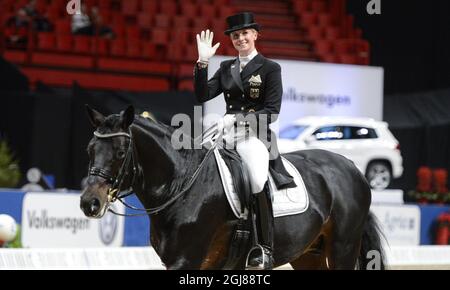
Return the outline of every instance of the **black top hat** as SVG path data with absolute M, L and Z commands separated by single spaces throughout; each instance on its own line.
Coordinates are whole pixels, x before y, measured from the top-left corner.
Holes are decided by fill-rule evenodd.
M 252 28 L 258 31 L 259 31 L 259 24 L 255 23 L 254 20 L 253 13 L 249 12 L 245 12 L 227 17 L 226 22 L 227 20 L 228 28 L 224 33 L 228 36 L 231 32 L 243 29 L 247 29 Z

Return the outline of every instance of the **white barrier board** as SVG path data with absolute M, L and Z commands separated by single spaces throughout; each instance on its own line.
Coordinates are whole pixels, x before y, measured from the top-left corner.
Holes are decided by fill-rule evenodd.
M 80 208 L 80 194 L 57 193 L 47 193 L 27 193 L 24 198 L 23 202 L 22 217 L 22 245 L 26 248 L 50 248 L 93 247 L 107 246 L 116 247 L 122 246 L 124 235 L 124 217 L 114 215 L 108 212 L 102 219 L 90 219 L 85 216 Z M 113 207 L 118 213 L 124 213 L 125 210 L 122 204 L 114 204 Z

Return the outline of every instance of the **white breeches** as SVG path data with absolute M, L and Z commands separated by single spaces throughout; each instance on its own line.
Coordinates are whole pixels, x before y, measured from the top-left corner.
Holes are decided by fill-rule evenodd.
M 251 184 L 252 193 L 258 193 L 262 191 L 268 178 L 269 168 L 269 153 L 263 142 L 258 139 L 255 133 L 254 135 L 250 128 L 250 136 L 248 135 L 244 137 L 243 130 L 238 130 L 238 133 L 234 136 L 229 135 L 224 137 L 228 146 L 231 142 L 236 144 L 236 149 L 243 161 L 244 165 L 248 172 Z

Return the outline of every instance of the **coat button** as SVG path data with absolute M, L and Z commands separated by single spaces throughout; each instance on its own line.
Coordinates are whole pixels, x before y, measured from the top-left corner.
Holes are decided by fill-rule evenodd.
M 234 107 L 231 105 L 229 105 L 229 108 L 232 109 Z
M 229 98 L 230 98 L 230 94 L 228 93 L 225 95 Z
M 246 95 L 242 94 L 242 98 L 245 98 L 245 96 Z
M 243 107 L 241 107 L 241 111 L 244 111 L 245 108 Z

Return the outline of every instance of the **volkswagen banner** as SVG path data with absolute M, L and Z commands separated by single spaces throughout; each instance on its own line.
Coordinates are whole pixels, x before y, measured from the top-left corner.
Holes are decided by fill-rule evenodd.
M 80 194 L 56 193 L 34 193 L 30 192 L 25 195 L 23 202 L 22 217 L 22 243 L 24 248 L 51 248 L 74 247 L 118 247 L 122 246 L 124 237 L 124 217 L 118 216 L 108 212 L 100 219 L 94 219 L 85 217 L 80 207 Z M 122 213 L 126 212 L 122 204 L 113 204 L 112 207 L 116 212 Z

